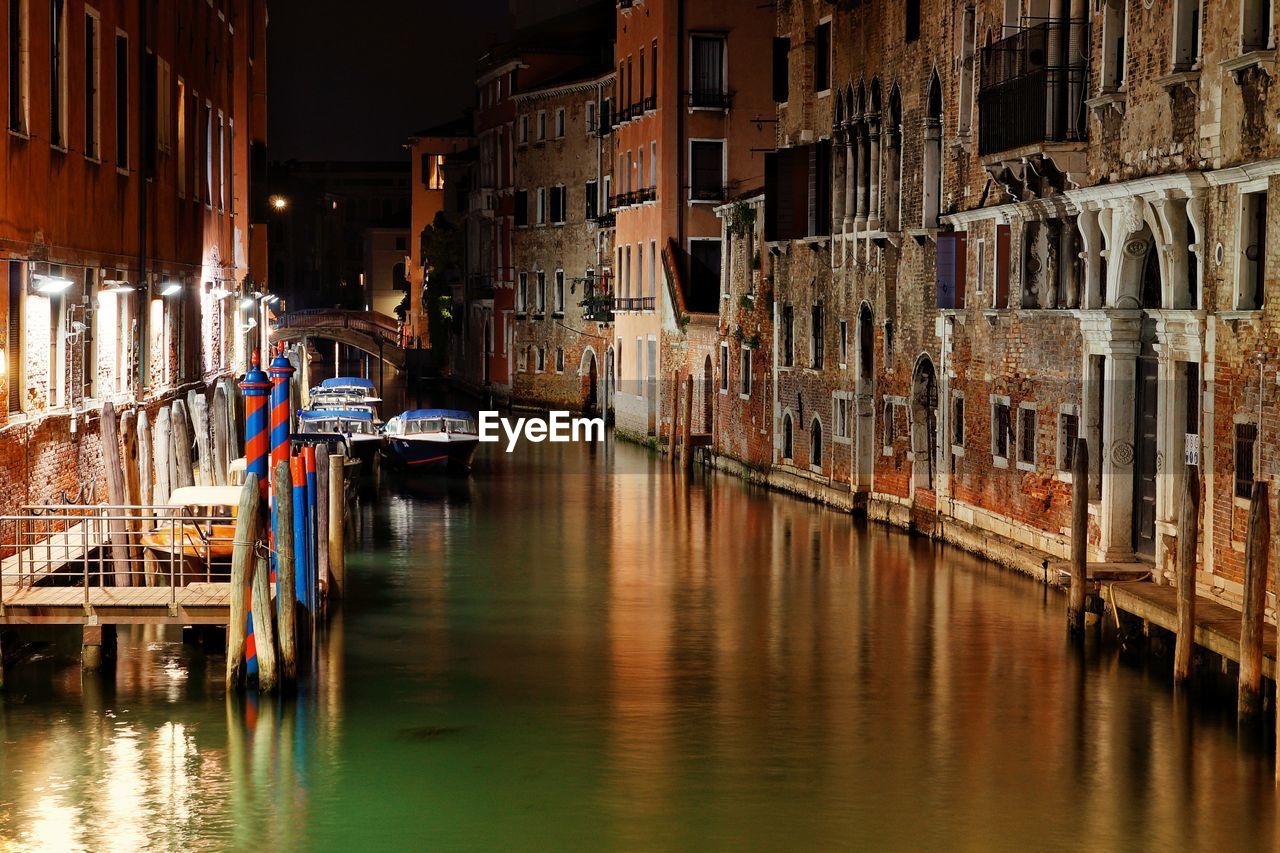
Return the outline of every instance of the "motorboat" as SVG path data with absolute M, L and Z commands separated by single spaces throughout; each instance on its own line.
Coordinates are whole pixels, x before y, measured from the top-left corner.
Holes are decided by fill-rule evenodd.
M 371 380 L 360 377 L 335 377 L 321 381 L 320 386 L 310 389 L 309 396 L 313 404 L 327 405 L 333 403 L 362 403 L 372 406 L 382 401 L 375 393 L 375 386 Z
M 223 580 L 229 576 L 234 540 L 236 511 L 242 495 L 242 486 L 191 486 L 177 488 L 171 493 L 166 510 L 156 511 L 156 527 L 141 535 L 140 542 L 149 555 L 151 566 L 164 581 L 181 586 L 197 581 Z
M 339 436 L 345 439 L 351 458 L 359 460 L 366 471 L 371 471 L 383 441 L 376 426 L 373 411 L 356 406 L 344 406 L 340 408 L 322 408 L 306 409 L 298 412 L 298 432 L 304 442 L 308 436 Z
M 384 429 L 383 455 L 389 464 L 405 470 L 438 473 L 466 474 L 470 472 L 474 455 L 479 442 L 478 424 L 475 415 L 467 411 L 447 409 L 418 409 L 407 411 L 389 420 Z

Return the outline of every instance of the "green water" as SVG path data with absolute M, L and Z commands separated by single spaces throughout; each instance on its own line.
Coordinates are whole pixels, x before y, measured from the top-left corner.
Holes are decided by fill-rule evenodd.
M 471 482 L 388 494 L 359 513 L 347 605 L 328 633 L 324 666 L 288 711 L 227 702 L 220 686 L 224 661 L 183 646 L 177 633 L 122 629 L 115 679 L 81 681 L 74 634 L 55 631 L 34 659 L 11 668 L 0 720 L 0 839 L 15 847 L 106 850 L 259 848 L 499 850 L 1163 849 L 1275 847 L 1273 764 L 1266 743 L 1241 742 L 1231 717 L 1176 700 L 1163 674 L 1121 664 L 1110 648 L 1080 657 L 1063 642 L 1063 601 L 1056 592 L 967 556 L 716 476 L 686 485 L 643 449 L 527 445 L 512 456 L 488 451 Z

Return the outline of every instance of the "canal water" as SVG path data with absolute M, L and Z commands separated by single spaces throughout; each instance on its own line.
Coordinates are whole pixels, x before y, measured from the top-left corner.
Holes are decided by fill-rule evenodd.
M 510 457 L 486 448 L 472 481 L 395 486 L 359 511 L 348 602 L 326 637 L 327 655 L 307 691 L 287 710 L 227 701 L 221 687 L 223 660 L 183 646 L 176 632 L 122 630 L 114 680 L 80 679 L 74 635 L 51 634 L 32 659 L 12 668 L 0 712 L 0 846 L 63 849 L 221 848 L 630 850 L 787 849 L 1123 850 L 1276 848 L 1275 792 L 1267 744 L 1241 742 L 1231 716 L 1176 700 L 1164 675 L 1119 662 L 1109 649 L 1080 658 L 1065 642 L 1061 594 L 966 555 L 716 475 L 687 484 L 642 448 L 610 443 L 601 447 L 526 445 Z

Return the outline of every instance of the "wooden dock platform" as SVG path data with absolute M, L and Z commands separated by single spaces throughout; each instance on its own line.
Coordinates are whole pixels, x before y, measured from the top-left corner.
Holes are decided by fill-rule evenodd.
M 1112 607 L 1175 633 L 1177 625 L 1177 592 L 1174 587 L 1158 585 L 1149 581 L 1104 583 L 1100 586 L 1102 596 Z M 1234 662 L 1239 662 L 1242 616 L 1240 612 L 1204 596 L 1196 596 L 1194 641 L 1197 645 Z M 1276 679 L 1277 632 L 1274 626 L 1265 623 L 1263 630 L 1263 674 L 1269 678 Z
M 133 624 L 224 625 L 228 623 L 230 608 L 230 585 L 226 583 L 195 583 L 182 587 L 102 587 L 62 586 L 6 587 L 3 592 L 3 605 L 0 609 L 0 624 Z

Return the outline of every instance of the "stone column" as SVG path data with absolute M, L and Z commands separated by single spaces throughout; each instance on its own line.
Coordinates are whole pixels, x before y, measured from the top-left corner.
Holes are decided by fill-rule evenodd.
M 868 163 L 866 135 L 866 125 L 860 123 L 856 137 L 856 145 L 855 154 L 858 163 L 856 192 L 855 197 L 856 204 L 855 211 L 855 229 L 860 232 L 866 229 L 867 219 Z
M 846 132 L 849 143 L 845 150 L 845 167 L 843 192 L 844 196 L 843 209 L 842 231 L 849 234 L 853 229 L 854 201 L 854 188 L 856 173 L 855 152 L 856 136 L 851 126 Z
M 875 120 L 869 123 L 869 150 L 870 162 L 869 166 L 870 196 L 867 228 L 872 231 L 877 231 L 881 229 L 880 206 L 880 162 L 881 158 L 879 121 Z
M 1086 309 L 1094 309 L 1101 306 L 1101 295 L 1102 283 L 1101 278 L 1102 238 L 1097 209 L 1092 208 L 1084 208 L 1080 212 L 1076 221 L 1080 235 L 1082 249 L 1084 280 L 1080 303 L 1080 307 Z
M 1141 310 L 1115 310 L 1104 315 L 1101 348 L 1107 357 L 1103 393 L 1104 424 L 1103 431 L 1100 529 L 1102 558 L 1105 562 L 1132 560 L 1133 473 L 1135 461 L 1134 442 L 1137 357 L 1140 351 Z
M 844 229 L 845 211 L 845 195 L 844 190 L 847 166 L 847 157 L 834 157 L 833 162 L 833 188 L 832 201 L 833 205 L 832 218 L 833 230 L 838 233 Z M 837 130 L 836 140 L 847 149 L 849 142 L 847 131 Z

